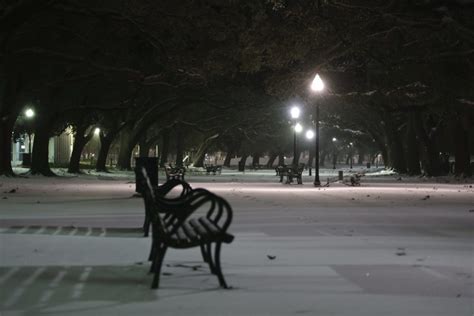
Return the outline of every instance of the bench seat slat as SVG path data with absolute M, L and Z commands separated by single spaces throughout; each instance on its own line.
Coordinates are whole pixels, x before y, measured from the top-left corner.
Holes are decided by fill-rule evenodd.
M 210 235 L 211 235 L 209 231 L 201 224 L 200 223 L 196 218 L 193 218 L 188 221 L 198 234 L 205 238 Z
M 176 238 L 178 243 L 188 243 L 189 241 L 185 232 L 184 232 L 182 227 L 180 227 L 176 232 Z
M 219 227 L 208 219 L 207 217 L 201 217 L 200 216 L 199 221 L 201 224 L 203 226 L 209 231 L 213 234 L 216 235 L 221 233 L 221 231 Z
M 198 234 L 196 232 L 192 226 L 187 222 L 185 222 L 182 227 L 184 232 L 190 240 L 198 240 L 199 238 Z

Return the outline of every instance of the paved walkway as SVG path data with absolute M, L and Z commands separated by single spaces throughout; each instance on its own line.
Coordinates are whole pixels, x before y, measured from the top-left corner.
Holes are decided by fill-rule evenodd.
M 170 251 L 165 259 L 161 288 L 155 291 L 149 289 L 151 278 L 147 273 L 149 265 L 146 259 L 151 240 L 142 237 L 137 229 L 143 220 L 143 201 L 131 197 L 134 185 L 125 180 L 56 179 L 51 182 L 43 178 L 25 179 L 2 179 L 2 193 L 17 187 L 15 193 L 3 193 L 0 202 L 1 219 L 0 242 L 0 309 L 2 315 L 122 315 L 158 313 L 162 315 L 464 315 L 473 316 L 474 208 L 474 190 L 467 184 L 445 184 L 396 181 L 392 178 L 366 181 L 361 187 L 349 187 L 339 183 L 319 190 L 309 185 L 283 185 L 266 178 L 259 182 L 240 177 L 236 181 L 211 178 L 189 178 L 194 187 L 205 187 L 227 198 L 233 207 L 235 218 L 230 230 L 237 236 L 233 244 L 224 246 L 222 256 L 224 273 L 232 290 L 219 290 L 216 278 L 201 261 L 199 250 Z

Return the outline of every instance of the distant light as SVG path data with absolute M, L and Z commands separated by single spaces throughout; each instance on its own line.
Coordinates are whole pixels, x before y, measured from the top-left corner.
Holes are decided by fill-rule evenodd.
M 332 139 L 333 142 L 336 142 L 337 140 L 334 136 Z
M 95 128 L 94 133 L 95 135 L 99 135 L 100 131 L 100 128 Z
M 21 149 L 25 149 L 27 147 L 25 145 L 21 145 L 20 147 Z
M 25 110 L 25 115 L 27 118 L 31 118 L 34 117 L 35 113 L 34 112 L 31 108 L 29 108 Z
M 308 139 L 312 139 L 315 135 L 313 131 L 312 130 L 308 130 L 306 133 L 306 138 Z
M 300 110 L 297 106 L 293 106 L 291 109 L 290 114 L 291 112 L 291 117 L 294 119 L 298 118 L 300 115 Z
M 353 146 L 353 144 L 354 143 L 350 142 L 350 146 Z
M 300 133 L 303 129 L 302 125 L 299 123 L 297 123 L 294 128 L 294 129 L 296 133 Z
M 320 92 L 324 90 L 324 83 L 320 77 L 319 74 L 316 74 L 315 78 L 314 78 L 312 83 L 311 85 L 311 89 L 316 92 Z

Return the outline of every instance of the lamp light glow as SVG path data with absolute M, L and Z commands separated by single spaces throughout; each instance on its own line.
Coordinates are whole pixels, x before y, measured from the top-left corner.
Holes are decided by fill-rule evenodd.
M 300 110 L 297 106 L 293 106 L 290 111 L 291 117 L 294 119 L 299 118 L 300 114 Z
M 308 130 L 306 133 L 306 138 L 308 139 L 312 139 L 315 135 L 315 134 L 312 130 Z
M 94 133 L 95 135 L 99 135 L 100 131 L 100 128 L 95 128 Z
M 337 138 L 333 137 L 332 140 L 334 142 L 338 141 L 337 140 Z
M 311 89 L 316 92 L 320 92 L 323 91 L 325 86 L 324 83 L 320 77 L 319 74 L 316 74 L 315 78 L 313 80 L 311 85 Z
M 299 123 L 297 123 L 294 128 L 294 129 L 296 133 L 300 133 L 303 129 L 302 125 Z
M 35 113 L 34 112 L 31 108 L 29 108 L 25 110 L 25 115 L 27 118 L 31 118 L 34 117 Z

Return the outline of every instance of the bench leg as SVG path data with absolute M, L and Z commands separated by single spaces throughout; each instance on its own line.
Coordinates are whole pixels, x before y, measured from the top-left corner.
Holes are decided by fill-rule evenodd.
M 208 257 L 207 256 L 208 260 L 206 262 L 208 263 L 210 270 L 212 274 L 216 274 L 215 262 L 214 261 L 212 257 L 212 245 L 213 244 L 209 243 L 205 245 L 206 249 L 206 253 Z
M 207 254 L 205 248 L 204 244 L 201 244 L 200 246 L 201 252 L 204 262 L 208 263 L 207 262 L 209 261 L 208 252 Z
M 159 286 L 160 276 L 162 264 L 166 253 L 167 248 L 168 247 L 164 246 L 159 249 L 158 248 L 158 252 L 152 265 L 154 271 L 154 275 L 151 288 L 156 290 Z
M 211 244 L 210 243 L 208 244 L 202 244 L 200 245 L 202 257 L 204 262 L 208 263 L 211 273 L 215 274 L 215 272 L 214 263 L 213 263 L 211 254 L 212 254 Z
M 144 236 L 144 237 L 148 237 L 149 235 L 149 231 L 150 223 L 149 216 L 145 215 L 145 218 L 143 226 Z
M 227 289 L 228 287 L 224 278 L 221 267 L 220 262 L 220 258 L 221 242 L 217 242 L 219 243 L 216 243 L 214 256 L 215 272 L 218 278 L 220 286 Z
M 156 256 L 157 248 L 161 247 L 159 243 L 157 243 L 158 237 L 156 235 L 158 231 L 156 228 L 157 227 L 152 227 L 152 240 L 151 247 L 148 259 L 148 261 L 153 261 Z M 150 271 L 151 273 L 151 270 Z

